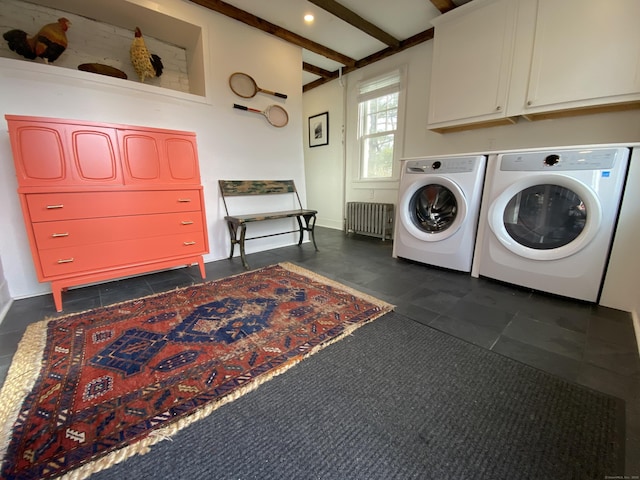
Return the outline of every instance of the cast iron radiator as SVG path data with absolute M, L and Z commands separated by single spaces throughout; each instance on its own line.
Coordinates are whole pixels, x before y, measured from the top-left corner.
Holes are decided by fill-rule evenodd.
M 392 239 L 393 235 L 394 215 L 394 205 L 386 203 L 352 202 L 347 202 L 345 231 L 348 233 L 354 233 L 377 237 L 383 240 L 387 239 Z

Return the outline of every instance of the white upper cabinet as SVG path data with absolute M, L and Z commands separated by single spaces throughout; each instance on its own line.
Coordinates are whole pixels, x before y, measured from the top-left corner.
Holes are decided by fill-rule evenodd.
M 640 28 L 637 23 L 640 18 L 640 0 L 608 0 L 604 2 L 597 0 L 538 0 L 534 45 L 525 111 L 533 112 L 589 107 L 597 105 L 625 102 L 640 101 Z
M 637 25 L 640 14 L 640 0 L 475 0 L 444 15 L 436 20 L 428 124 L 429 129 L 442 132 L 487 126 L 514 121 L 520 116 L 531 119 L 580 114 L 622 108 L 640 108 L 640 29 Z
M 505 116 L 513 49 L 516 4 L 511 0 L 480 1 L 476 0 L 447 14 L 434 21 L 435 30 L 429 111 L 429 126 L 433 129 L 462 123 L 479 122 L 503 123 L 508 121 Z

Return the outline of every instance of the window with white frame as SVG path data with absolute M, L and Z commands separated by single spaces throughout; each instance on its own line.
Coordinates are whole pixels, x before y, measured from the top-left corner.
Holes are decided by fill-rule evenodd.
M 360 180 L 382 180 L 395 178 L 394 166 L 400 147 L 400 123 L 402 104 L 401 100 L 403 75 L 401 70 L 396 70 L 387 74 L 361 83 L 358 87 L 358 127 L 360 166 Z

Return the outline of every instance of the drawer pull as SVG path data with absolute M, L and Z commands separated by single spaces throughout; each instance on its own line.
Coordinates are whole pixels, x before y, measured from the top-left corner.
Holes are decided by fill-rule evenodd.
M 64 207 L 64 205 L 62 204 L 59 204 L 55 205 L 48 205 L 47 204 L 46 209 L 60 209 Z
M 74 260 L 73 256 L 72 258 L 66 259 L 61 259 L 56 262 L 59 264 L 72 263 Z
M 182 221 L 181 224 L 184 225 L 191 225 L 195 222 L 191 221 Z
M 191 201 L 191 199 L 189 198 L 180 198 L 179 197 L 178 202 L 183 203 L 190 203 Z
M 63 233 L 53 233 L 51 236 L 54 238 L 62 237 L 66 237 L 69 236 L 69 233 L 67 232 Z
M 185 246 L 189 246 L 194 245 L 197 243 L 194 241 L 190 241 L 188 242 L 183 242 Z

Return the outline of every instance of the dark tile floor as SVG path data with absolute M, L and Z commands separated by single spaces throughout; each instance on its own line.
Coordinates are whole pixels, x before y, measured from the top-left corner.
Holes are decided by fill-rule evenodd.
M 426 326 L 435 328 L 490 350 L 596 390 L 623 398 L 627 403 L 627 475 L 640 475 L 640 362 L 630 314 L 581 302 L 558 298 L 468 275 L 392 258 L 392 242 L 361 236 L 345 236 L 342 232 L 318 227 L 316 235 L 320 251 L 316 252 L 309 244 L 281 248 L 249 255 L 248 259 L 253 268 L 289 261 L 395 304 L 397 311 Z M 89 309 L 203 281 L 196 266 L 71 290 L 63 295 L 64 314 Z M 56 315 L 51 294 L 15 301 L 0 326 L 0 384 L 4 381 L 11 359 L 28 324 Z M 208 281 L 243 272 L 240 259 L 207 263 Z

